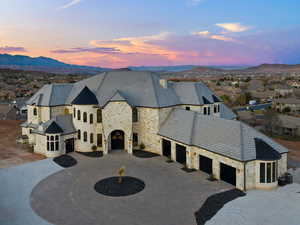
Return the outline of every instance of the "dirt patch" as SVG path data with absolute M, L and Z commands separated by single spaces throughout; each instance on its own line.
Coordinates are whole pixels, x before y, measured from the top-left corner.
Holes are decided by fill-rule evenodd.
M 24 145 L 16 143 L 16 138 L 21 135 L 21 129 L 20 124 L 24 121 L 8 120 L 0 120 L 0 168 L 4 168 L 18 165 L 23 164 L 29 162 L 45 159 L 45 157 L 41 155 L 32 153 L 28 151 L 28 148 Z
M 288 155 L 289 158 L 295 161 L 300 162 L 300 141 L 292 141 L 284 140 L 276 138 L 277 139 L 273 139 L 282 145 L 290 150 L 289 154 Z

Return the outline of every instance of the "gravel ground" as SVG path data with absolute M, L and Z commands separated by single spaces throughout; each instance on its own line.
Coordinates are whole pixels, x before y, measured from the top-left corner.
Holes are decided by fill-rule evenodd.
M 226 204 L 213 218 L 206 223 L 206 225 L 234 225 L 232 224 L 241 225 L 281 225 L 285 224 L 292 225 L 300 225 L 300 218 L 299 214 L 300 210 L 300 185 L 295 183 L 271 191 L 255 190 L 248 191 L 246 196 L 235 200 Z
M 35 214 L 30 205 L 30 195 L 33 188 L 35 186 L 42 180 L 48 176 L 63 169 L 52 161 L 52 159 L 47 159 L 41 161 L 25 164 L 20 166 L 3 169 L 0 169 L 0 225 L 49 225 L 49 223 L 44 220 L 40 217 Z

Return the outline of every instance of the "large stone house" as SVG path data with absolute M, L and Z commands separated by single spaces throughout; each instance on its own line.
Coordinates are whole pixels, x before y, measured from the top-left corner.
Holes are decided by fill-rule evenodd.
M 100 74 L 73 84 L 56 84 L 46 85 L 41 89 L 27 102 L 28 120 L 22 124 L 22 134 L 27 135 L 36 152 L 51 157 L 74 151 L 83 152 L 89 152 L 93 150 L 103 151 L 104 154 L 108 154 L 115 149 L 123 149 L 130 154 L 143 145 L 145 150 L 163 155 L 190 168 L 200 170 L 232 184 L 242 190 L 257 188 L 271 188 L 277 186 L 277 178 L 287 171 L 287 154 L 288 150 L 252 128 L 236 120 L 236 115 L 206 86 L 200 82 L 169 82 L 150 72 L 113 71 Z

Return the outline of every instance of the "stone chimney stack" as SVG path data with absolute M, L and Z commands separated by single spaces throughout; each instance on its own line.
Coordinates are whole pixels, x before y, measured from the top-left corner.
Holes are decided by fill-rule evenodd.
M 160 81 L 159 81 L 161 86 L 164 88 L 168 88 L 168 81 L 165 79 L 160 79 Z

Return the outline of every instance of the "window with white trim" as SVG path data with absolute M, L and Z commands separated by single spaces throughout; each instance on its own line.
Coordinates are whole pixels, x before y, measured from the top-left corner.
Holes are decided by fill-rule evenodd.
M 276 181 L 277 179 L 277 173 L 278 169 L 277 166 L 277 162 L 269 162 L 265 163 L 260 163 L 260 183 L 272 183 Z
M 47 135 L 47 151 L 59 151 L 59 135 Z

